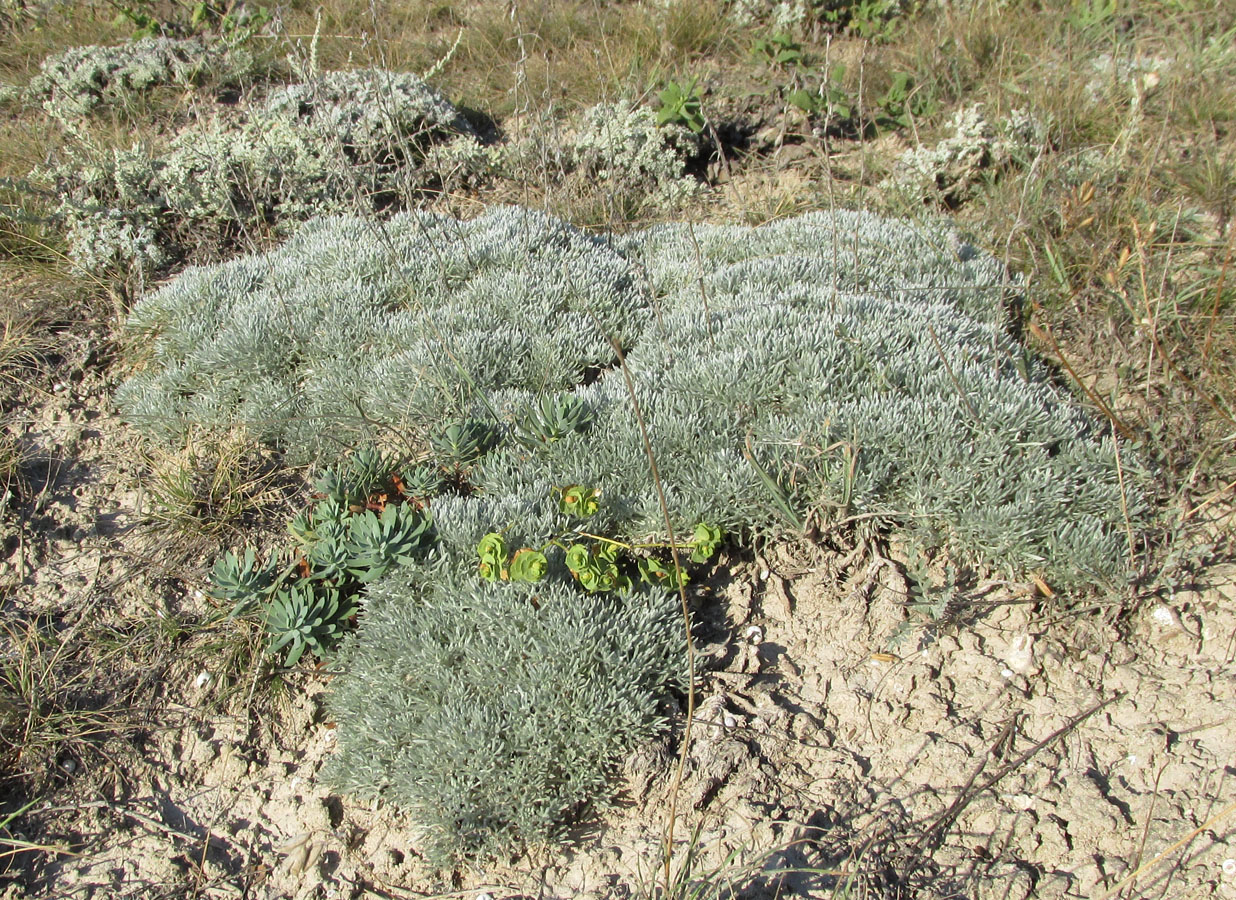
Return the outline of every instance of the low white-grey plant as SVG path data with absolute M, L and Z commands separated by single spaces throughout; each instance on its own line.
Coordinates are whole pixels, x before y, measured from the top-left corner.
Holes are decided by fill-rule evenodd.
M 1014 110 L 1007 118 L 992 124 L 985 116 L 981 104 L 958 109 L 950 123 L 952 134 L 931 147 L 920 146 L 906 151 L 896 161 L 884 186 L 922 198 L 954 203 L 968 199 L 981 179 L 1014 165 L 1027 165 L 1042 148 L 1046 139 L 1046 128 L 1024 110 Z
M 520 585 L 485 582 L 473 568 L 440 556 L 426 564 L 407 567 L 368 588 L 361 629 L 342 647 L 329 704 L 338 727 L 338 750 L 325 773 L 338 787 L 366 798 L 383 798 L 412 813 L 419 828 L 418 848 L 434 862 L 450 865 L 464 856 L 491 856 L 554 838 L 587 806 L 605 804 L 607 782 L 621 756 L 665 726 L 661 698 L 685 682 L 685 642 L 675 596 L 659 590 L 584 595 L 562 580 Z
M 256 63 L 253 53 L 243 46 L 199 37 L 182 38 L 148 37 L 121 45 L 75 47 L 47 58 L 24 92 L 27 102 L 39 102 L 54 119 L 67 123 L 87 115 L 100 106 L 130 104 L 143 93 L 158 85 L 190 87 L 206 81 L 219 85 L 233 84 L 255 75 Z
M 384 224 L 353 218 L 318 219 L 304 226 L 287 244 L 269 253 L 189 271 L 136 305 L 128 327 L 150 354 L 148 365 L 122 388 L 118 398 L 127 417 L 154 432 L 173 437 L 198 424 L 240 423 L 302 460 L 393 428 L 429 431 L 448 418 L 484 410 L 488 393 L 512 387 L 531 391 L 567 389 L 615 361 L 611 337 L 628 349 L 638 339 L 651 312 L 629 263 L 600 240 L 525 208 L 499 208 L 469 223 L 425 213 L 400 214 Z
M 330 707 L 340 731 L 329 777 L 346 790 L 392 802 L 416 815 L 426 852 L 441 862 L 553 838 L 580 809 L 604 800 L 606 778 L 621 755 L 664 725 L 663 695 L 684 681 L 682 624 L 676 598 L 660 589 L 588 594 L 571 581 L 561 540 L 574 521 L 554 495 L 571 484 L 600 492 L 591 534 L 664 539 L 665 523 L 628 391 L 638 399 L 679 540 L 701 521 L 737 533 L 813 517 L 827 525 L 861 515 L 901 526 L 954 557 L 1045 578 L 1058 587 L 1118 581 L 1127 573 L 1126 529 L 1144 521 L 1144 468 L 1129 448 L 1119 469 L 1113 437 L 1076 407 L 1003 325 L 1020 289 L 997 262 L 942 226 L 894 221 L 863 213 L 816 213 L 759 227 L 667 225 L 607 241 L 530 210 L 501 207 L 469 222 L 417 212 L 378 221 L 347 217 L 315 218 L 276 251 L 188 271 L 136 304 L 130 322 L 138 370 L 117 397 L 124 416 L 153 435 L 178 440 L 191 428 L 244 426 L 296 457 L 331 456 L 393 430 L 468 491 L 427 499 L 435 544 L 365 589 L 357 629 L 336 662 Z M 485 581 L 478 568 L 478 543 L 493 531 L 509 546 L 544 552 L 545 581 Z
M 702 138 L 681 125 L 657 126 L 655 111 L 650 108 L 633 104 L 626 99 L 614 103 L 603 103 L 585 110 L 576 128 L 567 139 L 567 155 L 570 165 L 592 179 L 602 182 L 604 190 L 645 198 L 649 206 L 671 208 L 699 194 L 702 184 L 686 173 L 686 161 L 700 154 Z
M 775 31 L 789 31 L 801 27 L 810 21 L 814 13 L 812 0 L 730 0 L 727 4 L 727 17 L 737 25 L 743 26 L 766 25 Z
M 479 146 L 469 124 L 452 105 L 416 76 L 376 70 L 325 73 L 313 82 L 273 88 L 262 100 L 194 121 L 160 149 L 137 146 L 101 157 L 88 146 L 78 146 L 64 163 L 42 175 L 56 184 L 63 198 L 59 212 L 67 228 L 71 255 L 84 265 L 95 266 L 105 261 L 122 272 L 132 266 L 145 273 L 176 258 L 196 258 L 273 230 L 277 234 L 316 214 L 364 211 L 404 203 L 411 195 L 438 182 L 441 174 L 424 165 L 426 151 L 446 140 Z M 151 253 L 149 235 L 156 235 L 161 253 Z
M 1123 495 L 1111 437 L 1079 411 L 1003 327 L 1017 288 L 998 263 L 950 232 L 856 213 L 814 214 L 757 227 L 666 225 L 606 242 L 527 209 L 501 208 L 468 223 L 422 213 L 398 216 L 386 225 L 346 217 L 313 221 L 276 252 L 191 271 L 137 305 L 129 324 L 150 358 L 118 395 L 127 418 L 172 439 L 192 428 L 244 426 L 301 460 L 393 430 L 424 435 L 449 418 L 493 415 L 514 431 L 544 394 L 572 390 L 592 416 L 588 429 L 539 443 L 512 439 L 474 464 L 474 484 L 495 498 L 541 494 L 548 485 L 580 483 L 603 489 L 605 527 L 630 537 L 659 533 L 664 527 L 623 379 L 615 375 L 612 339 L 622 348 L 651 431 L 677 528 L 703 520 L 737 530 L 823 510 L 826 518 L 883 516 L 964 557 L 1019 572 L 1040 571 L 1063 584 L 1122 577 L 1126 537 L 1121 510 L 1141 515 L 1137 457 L 1129 452 Z

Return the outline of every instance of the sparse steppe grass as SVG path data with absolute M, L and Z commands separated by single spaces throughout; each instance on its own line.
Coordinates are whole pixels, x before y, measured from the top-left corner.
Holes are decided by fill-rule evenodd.
M 840 58 L 849 63 L 843 84 L 870 115 L 896 72 L 908 72 L 939 109 L 901 132 L 902 144 L 934 143 L 954 109 L 979 97 L 994 116 L 1024 107 L 1049 129 L 1046 144 L 1019 167 L 991 173 L 972 199 L 951 213 L 977 240 L 1026 278 L 1033 303 L 1018 324 L 1085 404 L 1132 438 L 1161 466 L 1164 505 L 1162 545 L 1133 548 L 1148 583 L 1162 577 L 1174 550 L 1199 539 L 1192 530 L 1206 512 L 1230 508 L 1236 487 L 1236 280 L 1232 228 L 1236 167 L 1236 54 L 1231 53 L 1233 13 L 1219 3 L 1160 2 L 1081 28 L 1073 4 L 1062 0 L 1012 12 L 995 3 L 920 11 L 888 42 L 874 43 L 812 29 L 798 36 L 815 67 Z M 750 61 L 748 47 L 764 30 L 740 30 L 723 19 L 721 3 L 672 3 L 664 13 L 640 4 L 569 3 L 499 4 L 379 4 L 331 0 L 317 20 L 314 6 L 298 3 L 284 12 L 285 35 L 254 38 L 267 54 L 306 53 L 318 29 L 317 62 L 323 69 L 373 63 L 397 70 L 426 72 L 463 36 L 436 83 L 450 99 L 502 127 L 516 116 L 546 113 L 559 119 L 598 100 L 627 96 L 650 102 L 665 79 L 707 74 L 704 110 L 716 109 L 730 86 L 762 77 L 772 99 L 784 78 Z M 706 199 L 679 216 L 756 222 L 832 205 L 877 207 L 918 217 L 938 211 L 871 193 L 891 164 L 894 148 L 873 129 L 822 140 L 805 127 L 790 137 L 811 149 L 812 182 L 802 186 L 790 177 L 807 165 L 730 149 L 732 167 L 759 177 L 725 201 Z M 52 759 L 94 740 L 94 728 L 124 731 L 107 704 L 85 711 L 40 702 L 23 687 L 24 674 L 42 665 L 50 684 L 72 687 L 77 671 L 41 637 L 14 628 L 4 639 L 21 652 L 19 668 L 5 671 L 18 710 L 35 741 L 23 759 Z M 3 41 L 0 70 L 19 81 L 51 50 L 125 36 L 109 6 L 99 5 Z M 519 201 L 543 205 L 579 224 L 604 230 L 647 224 L 647 212 L 600 191 L 593 197 L 556 191 L 554 163 L 549 161 L 527 173 Z M 245 663 L 260 657 L 260 634 L 225 620 L 186 618 L 170 625 L 187 655 L 229 653 L 238 674 L 258 677 Z M 59 264 L 54 238 L 40 225 L 22 225 L 4 237 L 5 264 L 37 265 L 46 283 L 97 291 L 97 275 Z M 211 461 L 204 496 L 197 460 L 174 472 L 165 487 L 177 526 L 193 530 L 220 519 L 215 477 L 233 474 Z M 93 118 L 85 128 L 100 149 L 132 140 L 132 122 L 155 133 L 184 110 L 182 95 Z M 0 135 L 4 174 L 16 177 L 54 148 L 60 138 L 31 111 L 7 120 Z M 1094 69 L 1105 53 L 1118 63 L 1138 57 L 1172 59 L 1155 84 Z M 245 519 L 250 492 L 223 485 L 223 520 Z M 459 209 L 478 212 L 490 197 L 484 189 L 445 199 Z M 129 651 L 154 660 L 168 645 L 140 640 Z M 831 155 L 862 163 L 845 169 L 827 161 Z M 39 358 L 20 348 L 12 358 L 22 364 Z M 186 472 L 195 473 L 187 493 L 178 489 Z

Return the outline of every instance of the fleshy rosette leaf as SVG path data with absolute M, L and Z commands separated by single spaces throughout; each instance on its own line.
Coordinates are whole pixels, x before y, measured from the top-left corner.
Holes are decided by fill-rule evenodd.
M 439 434 L 431 439 L 432 444 L 443 461 L 451 465 L 464 466 L 471 464 L 495 447 L 501 441 L 501 430 L 490 422 L 476 419 L 469 419 L 450 424 Z
M 236 614 L 242 612 L 273 589 L 277 582 L 277 568 L 271 560 L 264 564 L 258 564 L 255 549 L 247 547 L 242 557 L 230 550 L 217 560 L 209 576 L 210 586 L 208 593 L 217 599 L 234 602 Z
M 515 553 L 510 562 L 508 573 L 510 582 L 539 582 L 545 577 L 548 567 L 548 561 L 544 553 L 530 548 L 523 548 Z
M 556 442 L 571 434 L 585 431 L 593 422 L 595 415 L 587 402 L 572 394 L 542 396 L 535 402 L 530 404 L 518 422 L 516 433 L 521 443 L 529 447 Z
M 495 581 L 503 578 L 506 559 L 506 549 L 505 542 L 501 534 L 497 532 L 490 532 L 483 536 L 477 547 L 479 559 L 479 572 L 485 580 Z
M 594 488 L 576 484 L 560 488 L 559 508 L 564 514 L 580 518 L 587 518 L 595 514 L 599 509 L 600 490 Z
M 396 563 L 410 564 L 427 549 L 434 537 L 430 517 L 409 504 L 398 505 L 390 504 L 383 509 L 381 517 L 369 510 L 352 518 L 348 546 L 349 556 L 346 562 L 347 571 L 361 583 L 369 583 L 384 574 Z
M 272 599 L 266 611 L 265 628 L 270 639 L 267 651 L 273 655 L 286 652 L 285 665 L 294 666 L 307 649 L 320 658 L 324 656 L 342 636 L 348 621 L 356 610 L 354 603 L 344 597 L 335 588 L 315 589 L 312 584 L 303 582 L 287 589 L 278 591 Z

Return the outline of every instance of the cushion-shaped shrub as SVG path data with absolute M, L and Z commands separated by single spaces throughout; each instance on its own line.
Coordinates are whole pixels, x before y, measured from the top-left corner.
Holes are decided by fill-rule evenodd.
M 151 355 L 120 393 L 121 408 L 131 420 L 171 437 L 192 427 L 245 425 L 299 459 L 392 429 L 421 434 L 450 417 L 497 414 L 502 426 L 516 427 L 544 394 L 572 389 L 589 408 L 590 428 L 549 442 L 510 441 L 477 463 L 471 480 L 493 496 L 523 496 L 535 485 L 591 484 L 605 491 L 605 527 L 636 537 L 664 530 L 623 378 L 612 371 L 614 338 L 625 352 L 665 480 L 676 529 L 704 520 L 736 530 L 823 509 L 825 522 L 857 514 L 887 516 L 967 558 L 1069 584 L 1123 576 L 1126 508 L 1134 521 L 1143 513 L 1137 457 L 1128 453 L 1126 487 L 1120 485 L 1112 439 L 1077 409 L 1002 326 L 1017 288 L 995 261 L 946 233 L 860 213 L 819 213 L 760 227 L 667 225 L 607 242 L 530 211 L 506 207 L 469 222 L 417 213 L 383 224 L 343 218 L 315 221 L 272 253 L 192 271 L 137 305 L 130 323 Z
M 366 590 L 358 630 L 341 653 L 331 704 L 341 743 L 332 774 L 345 788 L 414 810 L 428 849 L 442 859 L 552 838 L 580 805 L 600 799 L 614 758 L 660 727 L 656 699 L 677 680 L 683 639 L 675 598 L 659 593 L 586 595 L 569 580 L 561 546 L 546 543 L 570 525 L 553 489 L 582 484 L 600 490 L 600 510 L 587 523 L 591 533 L 664 538 L 665 525 L 628 393 L 626 373 L 646 419 L 675 530 L 685 536 L 700 521 L 736 532 L 815 514 L 832 523 L 859 514 L 901 524 L 962 557 L 1069 586 L 1124 577 L 1126 511 L 1134 528 L 1144 518 L 1143 471 L 1134 452 L 1124 453 L 1123 486 L 1111 436 L 1076 408 L 1002 325 L 1018 289 L 998 264 L 948 232 L 858 213 L 814 214 L 762 228 L 665 225 L 608 242 L 522 208 L 503 208 L 468 222 L 420 213 L 381 222 L 343 217 L 313 220 L 277 251 L 187 273 L 136 305 L 130 324 L 145 354 L 118 399 L 127 418 L 154 434 L 176 441 L 190 428 L 244 426 L 302 460 L 393 431 L 400 445 L 456 454 L 466 431 L 486 432 L 453 471 L 467 492 L 429 500 L 439 543 L 431 558 L 394 570 Z M 545 549 L 548 579 L 535 585 L 483 581 L 478 571 L 477 542 L 497 530 L 509 546 Z M 618 370 L 614 342 L 624 351 L 627 373 Z
M 670 687 L 685 682 L 685 646 L 676 598 L 661 591 L 583 595 L 562 580 L 524 585 L 487 583 L 443 554 L 430 564 L 406 568 L 369 588 L 362 627 L 340 654 L 330 706 L 339 727 L 339 747 L 327 774 L 343 788 L 364 797 L 382 797 L 413 813 L 422 831 L 420 845 L 432 860 L 447 863 L 460 855 L 491 854 L 553 838 L 584 803 L 601 800 L 615 760 L 664 725 L 659 702 Z
M 606 191 L 628 196 L 639 208 L 670 208 L 698 194 L 702 185 L 686 173 L 686 160 L 699 154 L 702 142 L 700 137 L 681 125 L 658 126 L 653 109 L 623 100 L 612 104 L 600 104 L 584 111 L 576 129 L 567 140 L 568 163 L 585 178 L 602 182 Z
M 397 429 L 416 434 L 483 406 L 488 392 L 515 387 L 533 391 L 568 389 L 615 360 L 611 337 L 628 349 L 639 338 L 650 312 L 630 264 L 601 241 L 535 212 L 502 207 L 468 223 L 425 213 L 399 214 L 384 224 L 357 219 L 320 219 L 305 226 L 285 245 L 268 253 L 189 271 L 136 305 L 128 327 L 150 358 L 119 392 L 119 404 L 129 419 L 170 437 L 197 426 L 244 425 L 260 437 L 281 445 L 298 461 Z
M 268 232 L 284 233 L 315 214 L 369 211 L 399 206 L 415 193 L 435 185 L 440 174 L 422 165 L 429 148 L 456 139 L 476 144 L 472 128 L 453 106 L 415 75 L 370 69 L 325 73 L 311 82 L 273 88 L 264 98 L 190 123 L 163 147 L 119 149 L 100 159 L 92 148 L 76 147 L 66 162 L 47 174 L 63 198 L 59 210 L 68 232 L 70 252 L 83 266 L 149 272 L 179 258 L 195 258 L 263 238 Z
M 25 90 L 26 100 L 39 101 L 56 120 L 68 123 L 106 105 L 124 106 L 134 102 L 145 92 L 159 85 L 186 87 L 208 82 L 218 85 L 234 84 L 256 73 L 256 64 L 253 54 L 244 47 L 199 37 L 177 39 L 165 37 L 148 37 L 116 46 L 87 46 L 72 48 L 47 58 Z

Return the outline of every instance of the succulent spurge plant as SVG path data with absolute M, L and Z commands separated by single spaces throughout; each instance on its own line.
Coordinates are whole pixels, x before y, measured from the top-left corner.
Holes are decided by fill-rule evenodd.
M 259 612 L 269 638 L 268 653 L 282 657 L 288 666 L 295 665 L 307 650 L 320 659 L 336 646 L 357 611 L 357 599 L 363 585 L 380 578 L 396 565 L 412 565 L 430 550 L 435 540 L 431 517 L 423 505 L 427 497 L 415 498 L 404 492 L 399 474 L 401 462 L 371 447 L 363 447 L 336 466 L 329 467 L 314 480 L 318 499 L 292 519 L 287 528 L 295 543 L 280 563 L 278 553 L 261 563 L 253 546 L 240 553 L 230 550 L 217 560 L 209 576 L 209 595 L 230 605 L 233 616 Z

